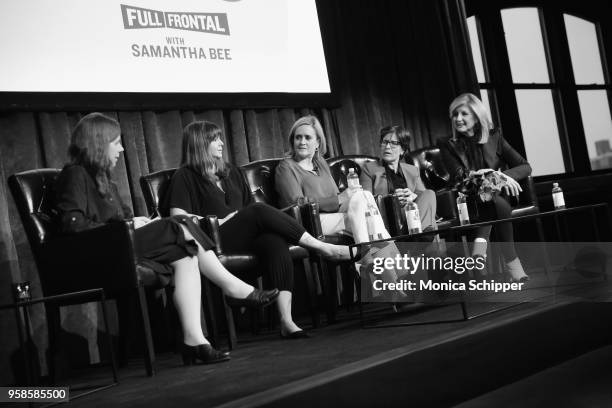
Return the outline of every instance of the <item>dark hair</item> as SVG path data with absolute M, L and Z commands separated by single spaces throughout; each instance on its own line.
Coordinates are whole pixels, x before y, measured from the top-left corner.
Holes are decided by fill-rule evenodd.
M 72 132 L 70 145 L 68 151 L 71 163 L 83 166 L 91 174 L 95 181 L 99 192 L 104 196 L 109 196 L 112 183 L 110 172 L 112 165 L 107 153 L 108 145 L 121 134 L 119 123 L 115 120 L 97 112 L 93 112 L 83 117 L 77 124 Z
M 404 150 L 404 154 L 410 152 L 410 142 L 412 138 L 410 132 L 402 126 L 386 126 L 381 128 L 379 132 L 380 139 L 379 142 L 381 143 L 386 135 L 391 134 L 395 134 L 397 138 L 401 148 Z
M 183 132 L 181 165 L 191 168 L 213 182 L 215 182 L 220 178 L 224 178 L 227 174 L 228 170 L 223 160 L 214 158 L 209 154 L 208 149 L 211 142 L 221 137 L 222 133 L 221 129 L 214 123 L 206 121 L 194 121 L 185 126 Z

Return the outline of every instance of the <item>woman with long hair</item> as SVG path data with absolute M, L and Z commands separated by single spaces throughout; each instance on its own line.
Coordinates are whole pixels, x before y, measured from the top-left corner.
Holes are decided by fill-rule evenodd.
M 62 233 L 72 233 L 98 227 L 107 223 L 132 218 L 135 229 L 134 239 L 139 264 L 145 264 L 156 272 L 163 283 L 173 281 L 175 288 L 173 297 L 183 331 L 182 357 L 185 364 L 190 365 L 199 362 L 207 364 L 229 360 L 229 353 L 216 350 L 210 345 L 203 333 L 200 320 L 201 298 L 201 273 L 222 289 L 231 304 L 239 306 L 256 306 L 271 303 L 278 295 L 278 290 L 261 291 L 235 277 L 223 267 L 212 250 L 214 244 L 204 232 L 187 216 L 151 220 L 145 217 L 134 217 L 130 209 L 122 203 L 117 187 L 113 181 L 111 173 L 123 151 L 120 127 L 117 121 L 99 113 L 92 113 L 83 117 L 73 129 L 69 151 L 70 163 L 65 166 L 58 177 L 56 188 L 56 206 Z
M 482 173 L 497 172 L 507 181 L 503 194 L 493 196 L 492 205 L 484 206 L 480 214 L 483 220 L 504 219 L 511 217 L 511 207 L 508 201 L 508 196 L 518 196 L 522 189 L 518 181 L 527 178 L 531 173 L 531 166 L 502 136 L 500 130 L 494 127 L 488 110 L 479 98 L 472 94 L 466 93 L 454 98 L 449 107 L 449 115 L 452 126 L 452 136 L 440 143 L 441 154 L 452 181 L 461 181 L 472 171 L 478 171 Z M 499 241 L 505 243 L 502 248 L 506 269 L 513 281 L 524 282 L 529 279 L 516 253 L 514 245 L 513 225 L 509 222 L 496 225 Z M 491 229 L 490 226 L 476 229 L 475 234 L 473 256 L 486 256 L 486 249 Z
M 277 209 L 262 203 L 255 203 L 242 171 L 237 167 L 223 160 L 223 150 L 222 131 L 216 124 L 205 121 L 195 121 L 184 127 L 181 166 L 174 174 L 163 201 L 162 209 L 171 215 L 192 214 L 200 216 L 215 215 L 219 218 L 219 230 L 225 250 L 229 253 L 238 253 L 246 251 L 254 251 L 265 267 L 264 278 L 270 280 L 274 286 L 280 289 L 277 305 L 280 316 L 280 337 L 291 339 L 308 337 L 306 333 L 293 321 L 291 312 L 293 281 L 293 263 L 289 250 L 289 244 L 299 245 L 317 252 L 331 259 L 349 259 L 348 247 L 328 244 L 316 239 L 306 232 L 304 228 L 291 217 Z

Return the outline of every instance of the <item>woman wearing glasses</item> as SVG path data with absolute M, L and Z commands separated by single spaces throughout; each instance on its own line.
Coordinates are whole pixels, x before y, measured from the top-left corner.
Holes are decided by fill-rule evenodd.
M 434 192 L 425 188 L 421 179 L 418 168 L 402 161 L 405 153 L 409 151 L 410 133 L 404 128 L 400 126 L 388 126 L 380 129 L 380 160 L 376 162 L 369 162 L 364 165 L 360 177 L 360 181 L 363 188 L 375 195 L 382 195 L 393 194 L 397 196 L 402 206 L 406 205 L 409 201 L 414 201 L 418 206 L 423 230 L 437 229 L 435 220 L 436 208 L 436 197 Z

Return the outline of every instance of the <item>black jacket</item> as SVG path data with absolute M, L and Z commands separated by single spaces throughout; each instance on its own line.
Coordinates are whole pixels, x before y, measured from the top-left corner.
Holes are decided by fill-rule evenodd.
M 528 162 L 506 141 L 498 130 L 493 130 L 490 134 L 487 142 L 477 147 L 481 150 L 485 168 L 490 168 L 494 170 L 502 170 L 507 175 L 518 181 L 527 178 L 531 173 L 532 169 Z M 463 174 L 467 174 L 471 170 L 480 170 L 475 168 L 471 168 L 472 163 L 468 163 L 466 155 L 461 153 L 455 141 L 450 137 L 439 142 L 440 151 L 446 168 L 450 176 L 450 181 L 453 182 Z

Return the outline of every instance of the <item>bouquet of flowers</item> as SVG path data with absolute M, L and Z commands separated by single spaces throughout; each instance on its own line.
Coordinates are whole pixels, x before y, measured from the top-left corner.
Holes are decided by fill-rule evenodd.
M 478 196 L 482 202 L 491 201 L 494 195 L 508 185 L 506 176 L 501 172 L 490 169 L 483 169 L 476 171 L 471 171 L 458 183 L 457 188 L 458 191 L 466 195 Z

